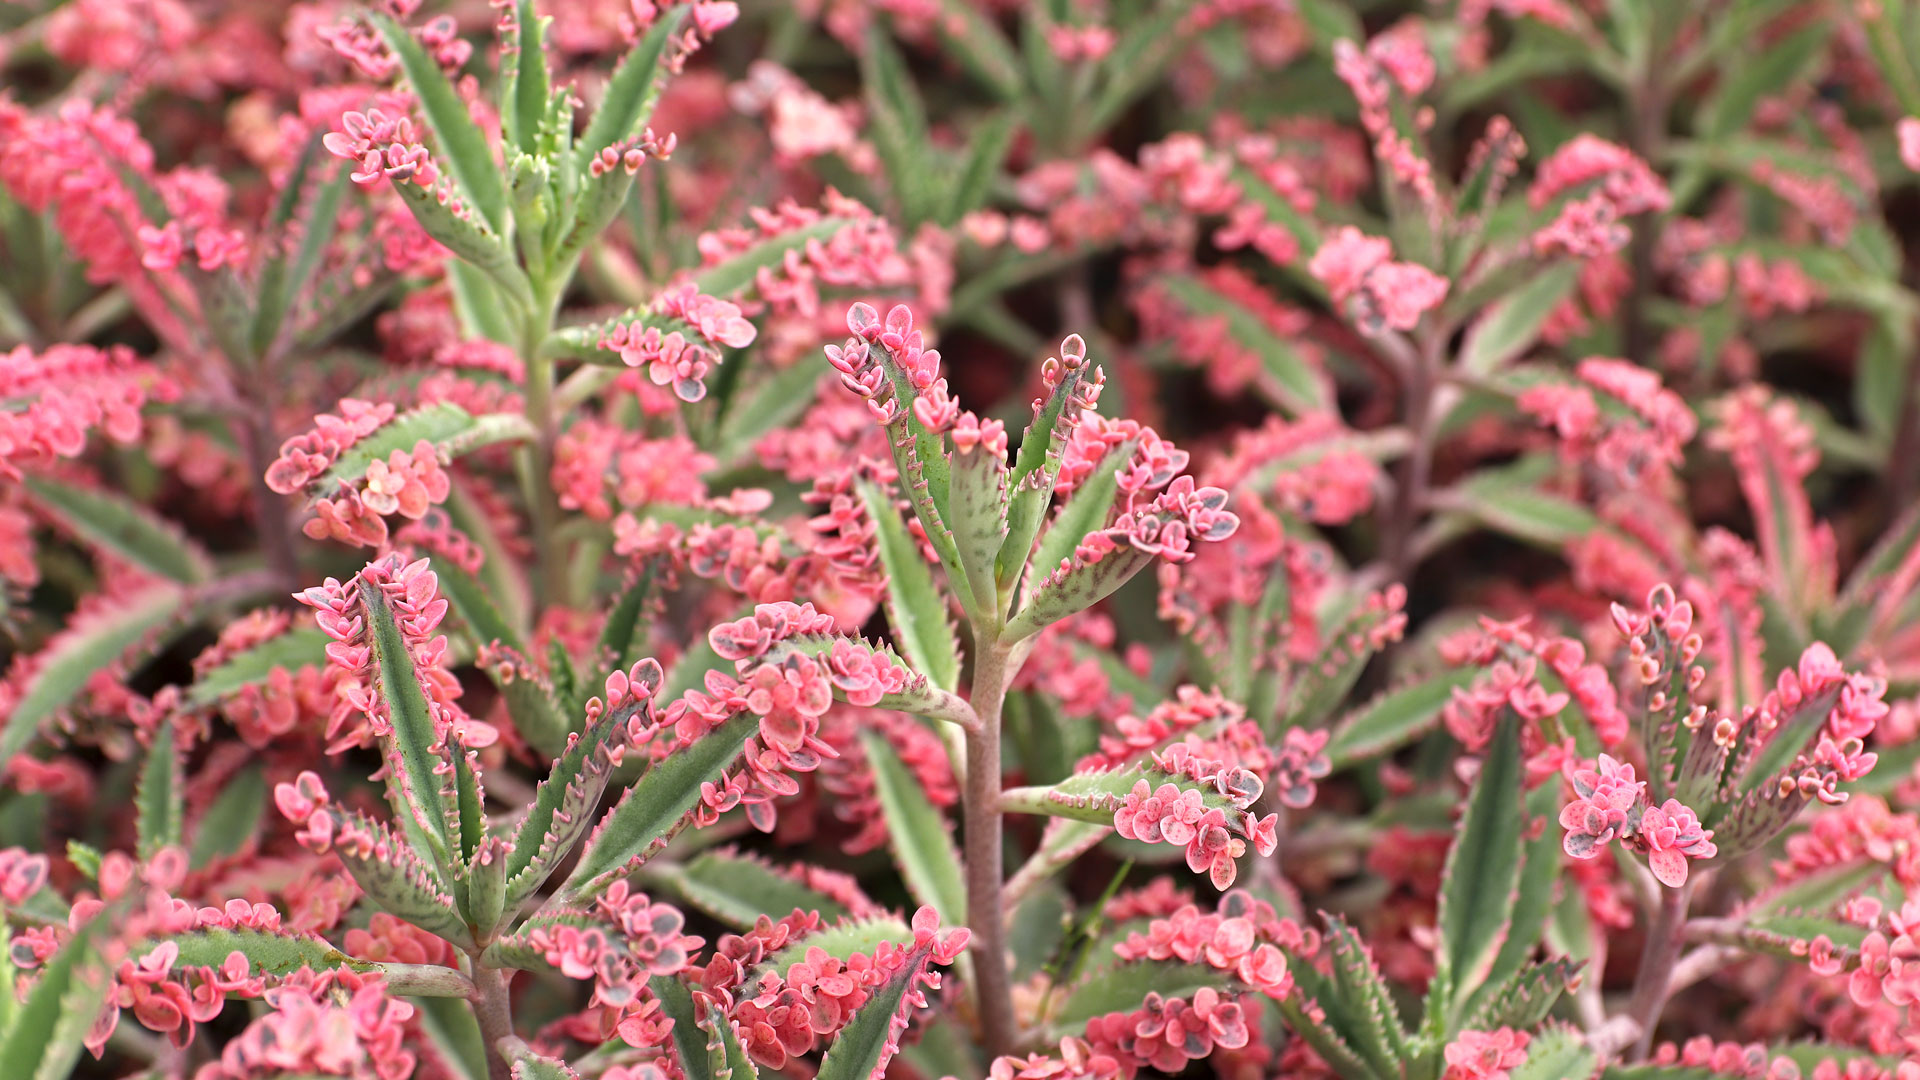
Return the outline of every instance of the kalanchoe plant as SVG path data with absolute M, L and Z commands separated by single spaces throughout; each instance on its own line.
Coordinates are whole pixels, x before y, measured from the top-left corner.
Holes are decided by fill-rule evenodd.
M 1131 1080 L 1148 1075 L 1369 1080 L 1920 1080 L 1920 392 L 1909 202 L 1920 163 L 1920 5 L 1911 0 L 1176 0 L 763 4 L 698 0 L 29 0 L 0 8 L 0 1080 L 915 1080 Z

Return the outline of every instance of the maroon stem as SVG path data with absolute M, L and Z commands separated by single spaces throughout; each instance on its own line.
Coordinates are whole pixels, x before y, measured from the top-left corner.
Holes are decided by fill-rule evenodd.
M 1633 1060 L 1643 1060 L 1650 1052 L 1658 1020 L 1669 994 L 1672 975 L 1683 946 L 1687 911 L 1695 883 L 1691 879 L 1678 888 L 1661 887 L 1659 904 L 1649 929 L 1626 1014 L 1640 1025 L 1640 1033 L 1633 1050 Z
M 504 968 L 484 967 L 476 965 L 472 976 L 475 986 L 474 1008 L 485 1046 L 489 1080 L 511 1080 L 511 1067 L 502 1052 L 500 1043 L 514 1035 L 510 999 L 510 983 L 512 972 Z
M 968 928 L 972 935 L 976 1002 L 984 1047 L 990 1059 L 1013 1052 L 1017 1035 L 1005 937 L 1001 792 L 1001 718 L 1010 670 L 1008 649 L 990 640 L 976 646 L 972 704 L 982 723 L 966 733 L 967 778 L 964 793 L 964 853 Z

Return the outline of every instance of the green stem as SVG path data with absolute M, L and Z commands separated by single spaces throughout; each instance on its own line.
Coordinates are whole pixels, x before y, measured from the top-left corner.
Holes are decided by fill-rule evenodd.
M 523 453 L 521 480 L 530 515 L 536 556 L 540 569 L 536 609 L 565 602 L 568 594 L 567 562 L 561 555 L 559 540 L 555 534 L 562 518 L 551 481 L 559 418 L 554 401 L 554 360 L 542 349 L 552 326 L 554 303 L 543 300 L 528 315 L 520 351 L 526 374 L 525 415 L 536 432 L 535 442 Z

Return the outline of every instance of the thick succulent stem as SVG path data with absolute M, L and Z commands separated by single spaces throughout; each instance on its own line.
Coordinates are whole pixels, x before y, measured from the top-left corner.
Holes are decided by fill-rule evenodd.
M 967 769 L 964 804 L 967 923 L 972 935 L 977 1006 L 985 1049 L 991 1057 L 1013 1052 L 1016 1036 L 1005 937 L 1001 795 L 1001 720 L 1007 685 L 1013 671 L 1008 648 L 990 642 L 976 650 L 971 702 L 982 723 L 966 733 Z
M 551 326 L 553 304 L 541 302 L 530 315 L 520 351 L 525 368 L 525 413 L 536 434 L 533 444 L 524 452 L 520 466 L 522 488 L 529 510 L 536 556 L 541 572 L 536 606 L 543 608 L 566 600 L 568 561 L 560 555 L 556 533 L 561 517 L 551 479 L 560 417 L 554 403 L 554 360 L 543 348 Z
M 476 1016 L 485 1046 L 490 1080 L 511 1080 L 511 1068 L 500 1047 L 501 1041 L 514 1037 L 510 999 L 510 983 L 512 972 L 502 968 L 476 966 L 473 975 L 475 994 L 473 1000 Z
M 1417 353 L 1404 358 L 1401 373 L 1404 380 L 1403 418 L 1412 440 L 1411 450 L 1401 465 L 1384 553 L 1391 580 L 1408 585 L 1417 561 L 1413 541 L 1428 498 L 1438 425 L 1434 407 L 1443 361 L 1444 341 L 1437 332 L 1423 334 Z
M 1678 888 L 1660 888 L 1659 903 L 1648 931 L 1627 1012 L 1628 1016 L 1639 1024 L 1640 1032 L 1632 1053 L 1633 1060 L 1643 1060 L 1650 1051 L 1659 1016 L 1668 997 L 1672 975 L 1683 945 L 1687 911 L 1695 883 L 1690 880 Z

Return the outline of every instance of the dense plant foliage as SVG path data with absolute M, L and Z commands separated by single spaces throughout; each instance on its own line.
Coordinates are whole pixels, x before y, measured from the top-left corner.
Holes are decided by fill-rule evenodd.
M 1920 297 L 1907 250 L 1920 154 L 1920 4 L 1909 0 L 298 0 L 12 0 L 0 16 L 0 892 L 0 1077 L 706 1080 L 1115 1080 L 1147 1073 L 1354 1080 L 1920 1080 Z

